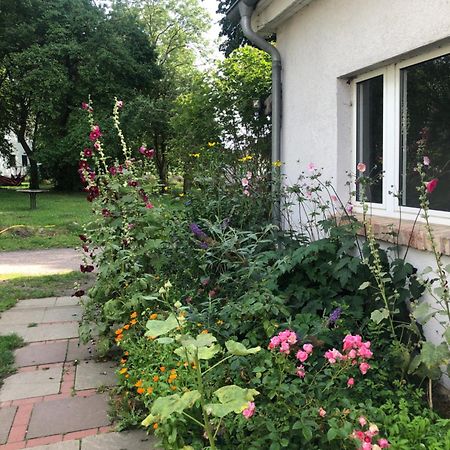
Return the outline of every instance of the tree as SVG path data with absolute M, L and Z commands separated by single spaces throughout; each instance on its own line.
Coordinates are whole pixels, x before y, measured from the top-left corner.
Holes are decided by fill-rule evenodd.
M 130 12 L 117 9 L 108 13 L 94 4 L 92 0 L 4 0 L 0 5 L 0 67 L 5 71 L 0 86 L 0 95 L 4 103 L 0 117 L 0 131 L 13 131 L 30 159 L 32 188 L 38 186 L 38 157 L 42 160 L 60 182 L 68 182 L 68 172 L 76 173 L 75 164 L 80 149 L 67 144 L 75 142 L 68 127 L 75 123 L 80 104 L 91 94 L 101 115 L 105 116 L 115 95 L 133 97 L 140 94 L 149 94 L 153 89 L 160 75 L 155 63 L 155 54 L 144 32 Z
M 237 1 L 233 0 L 218 0 L 218 4 L 217 13 L 222 14 L 223 16 L 220 22 L 222 29 L 220 35 L 226 38 L 224 42 L 221 44 L 220 49 L 227 57 L 236 49 L 244 45 L 248 45 L 249 41 L 245 37 L 239 24 L 230 21 L 226 14 L 232 6 Z

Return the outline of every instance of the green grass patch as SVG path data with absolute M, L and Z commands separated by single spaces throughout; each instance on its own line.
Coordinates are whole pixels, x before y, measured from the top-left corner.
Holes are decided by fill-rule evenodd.
M 82 289 L 87 290 L 92 284 L 93 276 L 88 274 L 84 274 L 77 272 L 71 272 L 66 274 L 62 274 L 30 277 L 21 277 L 3 280 L 0 279 L 0 313 L 14 306 L 17 301 L 22 299 L 51 297 L 60 296 L 72 295 L 74 291 L 73 288 L 75 283 L 78 283 Z
M 22 338 L 14 334 L 0 337 L 0 387 L 4 378 L 14 371 L 14 358 L 13 351 L 17 348 L 21 347 L 23 344 Z
M 91 220 L 91 204 L 87 202 L 84 194 L 78 193 L 61 193 L 50 191 L 37 195 L 37 209 L 30 211 L 30 203 L 28 194 L 21 193 L 14 189 L 8 189 L 0 188 L 0 251 L 28 249 L 56 248 L 73 247 L 79 244 L 78 236 L 82 231 L 83 225 Z

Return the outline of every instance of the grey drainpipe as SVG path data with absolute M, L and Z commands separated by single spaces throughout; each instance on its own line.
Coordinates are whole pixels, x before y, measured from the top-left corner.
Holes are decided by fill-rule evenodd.
M 241 18 L 241 27 L 246 38 L 248 39 L 262 50 L 270 54 L 272 61 L 272 150 L 271 155 L 273 163 L 281 160 L 281 100 L 282 95 L 281 82 L 281 56 L 278 50 L 252 29 L 251 24 L 251 17 L 254 11 L 254 7 L 255 2 L 250 1 L 251 5 L 247 5 L 246 0 L 241 0 L 238 5 Z M 272 165 L 272 192 L 274 199 L 272 218 L 272 223 L 281 228 L 280 180 L 278 180 L 278 169 Z

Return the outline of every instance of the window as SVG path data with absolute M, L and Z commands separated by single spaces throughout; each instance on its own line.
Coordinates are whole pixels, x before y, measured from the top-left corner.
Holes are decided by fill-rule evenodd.
M 446 51 L 442 50 L 392 65 L 357 78 L 355 82 L 355 163 L 362 162 L 366 164 L 365 176 L 370 176 L 374 181 L 366 191 L 366 196 L 374 209 L 387 216 L 398 216 L 400 208 L 404 216 L 415 217 L 419 203 L 417 188 L 420 179 L 415 169 L 418 162 L 423 160 L 423 156 L 428 156 L 431 162 L 427 169 L 430 179 L 435 178 L 439 180 L 437 187 L 430 197 L 433 221 L 448 224 L 450 219 L 450 147 L 450 47 Z M 361 200 L 361 194 L 357 191 L 357 199 Z
M 22 155 L 22 167 L 27 167 L 28 165 L 28 160 L 27 155 Z

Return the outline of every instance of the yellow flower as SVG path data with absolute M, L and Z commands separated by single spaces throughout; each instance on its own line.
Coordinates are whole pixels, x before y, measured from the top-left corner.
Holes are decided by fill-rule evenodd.
M 273 166 L 278 168 L 282 166 L 282 162 L 278 160 L 272 163 Z
M 170 373 L 172 374 L 176 374 L 176 369 L 171 369 Z
M 184 197 L 185 194 L 184 193 L 180 193 L 179 196 L 180 197 Z
M 240 162 L 245 162 L 253 159 L 253 156 L 249 155 L 247 155 L 241 158 L 237 160 Z
M 133 319 L 137 317 L 138 315 L 139 314 L 135 311 L 136 312 L 133 312 L 130 316 L 131 319 Z
M 194 158 L 198 158 L 200 157 L 200 153 L 194 153 L 189 155 Z
M 208 334 L 208 330 L 206 329 L 202 331 L 201 334 Z
M 125 367 L 121 369 L 120 369 L 119 373 L 121 374 L 125 374 L 126 373 L 128 369 Z
M 215 142 L 208 142 L 208 147 L 213 147 L 217 144 Z
M 168 189 L 168 187 L 166 186 L 164 186 L 164 190 L 167 191 Z
M 139 387 L 138 388 L 142 387 L 143 383 L 143 382 L 142 380 L 138 380 L 135 384 L 135 387 Z
M 156 313 L 152 313 L 154 314 L 151 314 L 149 318 L 151 319 L 149 320 L 153 320 L 157 319 L 158 315 Z
M 224 323 L 222 320 L 218 320 L 217 319 L 216 324 L 220 326 L 221 325 Z
M 174 391 L 177 390 L 177 387 L 172 385 L 171 387 L 170 385 L 170 389 Z

